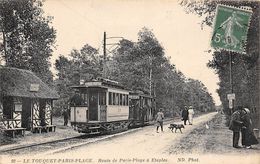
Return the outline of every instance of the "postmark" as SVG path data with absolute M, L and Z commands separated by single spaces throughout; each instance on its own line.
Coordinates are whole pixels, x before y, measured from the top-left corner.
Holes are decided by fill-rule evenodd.
M 248 28 L 250 24 L 250 20 L 252 13 L 251 9 L 245 8 L 238 8 L 230 6 L 220 5 L 218 5 L 217 8 L 215 17 L 215 21 L 213 29 L 213 33 L 211 41 L 211 46 L 214 48 L 219 49 L 223 49 L 229 51 L 245 54 L 245 50 L 247 38 Z

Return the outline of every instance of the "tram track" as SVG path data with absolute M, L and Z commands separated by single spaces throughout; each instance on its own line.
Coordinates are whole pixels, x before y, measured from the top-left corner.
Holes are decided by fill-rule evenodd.
M 73 137 L 61 139 L 45 142 L 40 143 L 36 143 L 25 145 L 18 146 L 10 148 L 7 148 L 3 150 L 0 150 L 0 154 L 18 154 L 15 152 L 17 152 L 28 149 L 34 149 L 38 147 L 42 147 L 44 146 L 48 147 L 48 145 L 51 146 L 57 144 L 67 143 L 71 143 L 81 140 L 79 139 L 84 139 L 89 136 L 86 135 L 84 134 L 82 135 L 81 135 Z
M 57 140 L 41 143 L 26 145 L 10 148 L 5 149 L 0 151 L 0 155 L 16 155 L 31 154 L 29 155 L 38 154 L 51 154 L 58 153 L 64 151 L 82 146 L 100 141 L 116 137 L 122 135 L 140 130 L 142 128 L 135 128 L 137 129 L 133 129 L 118 133 L 109 135 L 82 135 L 74 137 Z
M 37 143 L 26 145 L 18 146 L 10 148 L 7 148 L 3 150 L 0 150 L 0 155 L 16 155 L 31 154 L 29 155 L 37 154 L 41 154 L 46 155 L 58 153 L 62 152 L 76 148 L 93 143 L 101 141 L 110 139 L 115 137 L 134 132 L 141 130 L 143 128 L 133 128 L 135 129 L 130 129 L 126 131 L 121 132 L 108 135 L 94 135 L 84 134 L 74 137 L 67 138 L 63 139 L 50 141 L 41 143 Z M 172 119 L 168 120 L 165 120 L 165 124 L 169 123 Z M 152 123 L 151 126 L 153 125 Z

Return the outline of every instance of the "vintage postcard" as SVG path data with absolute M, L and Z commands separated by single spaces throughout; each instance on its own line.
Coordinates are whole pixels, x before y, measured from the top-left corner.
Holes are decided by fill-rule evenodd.
M 0 0 L 0 164 L 217 164 L 221 163 L 252 164 L 260 164 L 260 138 L 259 134 L 260 124 L 260 38 L 260 1 L 238 0 L 104 0 Z

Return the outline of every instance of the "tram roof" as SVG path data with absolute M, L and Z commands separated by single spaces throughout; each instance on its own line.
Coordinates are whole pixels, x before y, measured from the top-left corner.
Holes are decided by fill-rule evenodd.
M 74 88 L 113 88 L 118 89 L 125 90 L 129 91 L 130 90 L 126 88 L 122 85 L 114 81 L 102 80 L 98 80 L 94 81 L 91 81 L 83 83 L 85 84 L 74 86 L 71 87 Z

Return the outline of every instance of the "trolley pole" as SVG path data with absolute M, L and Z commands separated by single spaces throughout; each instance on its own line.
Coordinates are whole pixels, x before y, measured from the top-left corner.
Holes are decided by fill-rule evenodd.
M 103 73 L 102 71 L 103 75 L 103 78 L 106 78 L 106 57 L 107 59 L 106 54 L 106 32 L 104 32 L 103 48 Z

